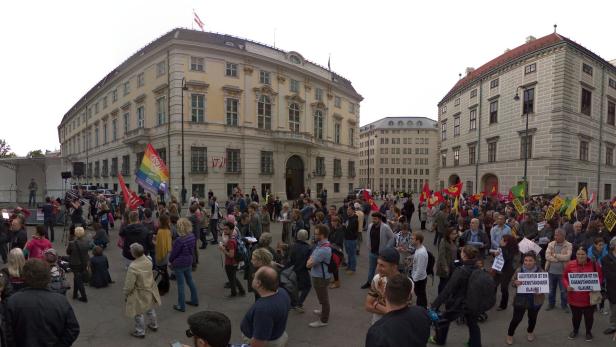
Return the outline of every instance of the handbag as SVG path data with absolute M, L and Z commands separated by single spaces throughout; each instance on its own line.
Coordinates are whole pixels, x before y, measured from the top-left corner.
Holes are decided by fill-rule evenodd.
M 596 305 L 600 304 L 603 300 L 603 295 L 601 291 L 593 291 L 589 293 L 590 306 L 591 305 Z M 596 266 L 596 262 L 593 261 L 593 268 L 595 272 L 597 271 Z

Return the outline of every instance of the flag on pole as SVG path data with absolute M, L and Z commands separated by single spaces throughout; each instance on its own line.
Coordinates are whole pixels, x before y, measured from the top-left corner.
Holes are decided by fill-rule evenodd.
M 453 206 L 454 213 L 458 214 L 459 204 L 459 196 L 456 196 Z
M 587 202 L 588 205 L 592 204 L 594 202 L 595 196 L 596 198 L 595 192 L 591 192 L 591 194 Z
M 588 197 L 587 188 L 585 187 L 583 187 L 578 196 L 578 200 L 583 203 L 585 203 L 588 201 Z
M 137 195 L 134 191 L 130 191 L 126 186 L 125 182 L 121 173 L 118 173 L 118 178 L 121 189 L 122 190 L 123 198 L 129 210 L 133 210 L 137 208 L 139 206 L 143 204 L 143 202 Z
M 428 199 L 428 207 L 430 208 L 435 205 L 440 203 L 444 202 L 444 198 L 441 193 L 437 191 Z
M 331 55 L 329 55 L 328 60 L 328 69 L 331 73 L 331 67 L 330 63 L 331 59 Z
M 204 31 L 204 24 L 200 18 L 193 9 L 194 19 L 195 23 L 199 26 L 202 31 Z
M 161 190 L 161 183 L 163 188 L 168 186 L 167 182 L 169 181 L 169 172 L 164 162 L 161 160 L 156 151 L 151 144 L 148 144 L 139 169 L 136 174 L 136 182 L 144 189 L 153 193 L 156 194 Z
M 419 199 L 420 203 L 422 203 L 427 200 L 428 200 L 430 196 L 430 192 L 429 188 L 428 181 L 426 180 L 423 187 L 422 192 Z
M 452 197 L 456 197 L 460 196 L 463 184 L 464 183 L 460 182 L 459 183 L 452 185 L 443 190 L 443 193 Z
M 565 212 L 566 215 L 570 218 L 571 218 L 571 214 L 576 210 L 576 208 L 578 201 L 578 197 L 575 197 L 571 199 L 570 203 Z
M 516 185 L 511 188 L 511 193 L 512 191 L 513 196 L 519 199 L 524 200 L 526 196 L 526 192 L 525 185 L 523 181 L 521 181 Z
M 367 190 L 364 190 L 363 193 L 364 199 L 370 204 L 372 212 L 373 211 L 379 211 L 379 209 L 370 194 Z

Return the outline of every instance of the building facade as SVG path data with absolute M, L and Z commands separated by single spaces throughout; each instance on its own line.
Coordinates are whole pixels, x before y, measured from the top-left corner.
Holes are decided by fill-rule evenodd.
M 367 187 L 380 192 L 393 192 L 397 191 L 410 192 L 420 192 L 426 180 L 431 186 L 437 182 L 437 157 L 438 135 L 437 122 L 431 119 L 423 117 L 386 117 L 360 128 L 360 177 L 359 182 L 361 187 Z
M 503 54 L 475 70 L 469 68 L 465 77 L 458 81 L 438 104 L 440 140 L 439 178 L 441 187 L 462 181 L 466 192 L 490 191 L 495 187 L 504 194 L 519 181 L 524 181 L 525 163 L 530 194 L 557 193 L 572 196 L 587 185 L 589 191 L 596 191 L 599 199 L 610 199 L 616 183 L 616 168 L 614 164 L 614 150 L 616 143 L 616 67 L 584 47 L 561 35 L 554 33 L 538 39 L 529 36 L 524 44 Z
M 350 81 L 320 66 L 306 60 L 298 52 L 289 52 L 232 36 L 182 29 L 174 29 L 151 43 L 126 60 L 96 85 L 65 114 L 58 128 L 62 154 L 72 162 L 83 162 L 86 169 L 82 181 L 117 189 L 117 173 L 121 172 L 134 187 L 134 175 L 141 161 L 146 145 L 150 142 L 170 169 L 170 193 L 180 198 L 184 186 L 189 197 L 193 191 L 203 197 L 210 188 L 219 199 L 225 200 L 235 186 L 248 191 L 254 185 L 261 194 L 268 190 L 282 198 L 293 199 L 309 187 L 314 193 L 327 188 L 330 197 L 343 197 L 356 181 L 355 161 L 358 153 L 359 104 L 363 98 L 355 91 Z

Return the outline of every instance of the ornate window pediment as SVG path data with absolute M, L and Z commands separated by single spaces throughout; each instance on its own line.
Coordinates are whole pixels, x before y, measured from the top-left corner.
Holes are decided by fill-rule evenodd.
M 288 102 L 290 104 L 294 102 L 301 104 L 305 104 L 305 100 L 301 98 L 298 94 L 292 94 L 294 95 L 289 95 L 285 96 L 285 98 Z
M 253 88 L 253 90 L 257 95 L 264 95 L 275 96 L 279 93 L 277 93 L 268 85 L 261 85 L 263 86 Z
M 236 86 L 228 85 L 224 85 L 222 88 L 224 95 L 230 97 L 240 97 L 243 91 L 242 89 Z
M 201 81 L 191 80 L 190 81 L 186 81 L 186 87 L 190 90 L 194 92 L 207 92 L 208 87 L 209 89 L 209 84 L 205 82 Z
M 310 104 L 313 109 L 318 109 L 325 110 L 326 112 L 327 108 L 326 105 L 321 101 L 317 101 Z

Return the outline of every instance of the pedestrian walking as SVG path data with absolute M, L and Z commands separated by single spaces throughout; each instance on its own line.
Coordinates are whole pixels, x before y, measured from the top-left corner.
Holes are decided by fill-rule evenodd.
M 171 252 L 169 257 L 169 261 L 173 270 L 178 288 L 178 303 L 172 307 L 177 311 L 184 312 L 186 308 L 186 303 L 192 306 L 198 306 L 199 302 L 198 297 L 198 293 L 192 277 L 192 267 L 194 254 L 196 246 L 196 238 L 192 231 L 192 224 L 187 218 L 180 218 L 177 223 L 177 229 L 178 237 L 173 243 Z M 191 299 L 187 303 L 185 300 L 185 291 L 184 284 L 186 283 L 190 290 Z

